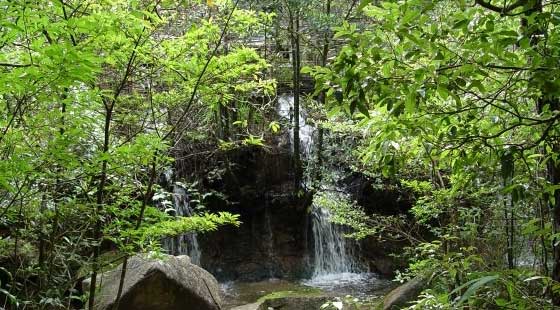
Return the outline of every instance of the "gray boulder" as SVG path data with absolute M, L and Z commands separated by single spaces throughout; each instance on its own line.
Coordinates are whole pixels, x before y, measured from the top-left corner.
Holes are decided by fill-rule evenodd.
M 423 277 L 417 277 L 399 286 L 386 295 L 383 301 L 383 310 L 400 309 L 405 306 L 410 302 L 416 299 L 420 293 L 424 290 L 427 284 L 427 279 Z
M 161 260 L 137 255 L 129 259 L 121 299 L 116 309 L 115 301 L 119 285 L 122 264 L 113 270 L 102 274 L 98 280 L 100 288 L 96 294 L 94 310 L 214 310 L 221 309 L 220 291 L 218 283 L 214 277 L 205 270 L 191 263 L 189 256 L 173 256 L 165 255 Z

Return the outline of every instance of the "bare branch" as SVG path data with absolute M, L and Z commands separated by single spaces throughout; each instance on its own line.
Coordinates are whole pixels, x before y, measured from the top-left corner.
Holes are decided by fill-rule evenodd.
M 4 63 L 0 63 L 0 67 L 16 67 L 14 68 L 29 67 L 33 65 L 31 64 L 20 64 Z

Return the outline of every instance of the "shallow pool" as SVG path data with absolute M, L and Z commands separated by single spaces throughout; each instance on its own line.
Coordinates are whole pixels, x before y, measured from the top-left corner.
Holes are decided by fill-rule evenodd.
M 371 273 L 339 273 L 318 276 L 311 279 L 300 280 L 270 279 L 257 282 L 239 282 L 233 281 L 221 283 L 223 304 L 225 309 L 229 309 L 236 306 L 253 303 L 265 296 L 272 294 L 298 296 L 316 296 L 325 295 L 335 297 L 343 297 L 349 295 L 360 298 L 373 298 L 385 294 L 396 285 L 392 281 L 378 277 L 378 275 Z

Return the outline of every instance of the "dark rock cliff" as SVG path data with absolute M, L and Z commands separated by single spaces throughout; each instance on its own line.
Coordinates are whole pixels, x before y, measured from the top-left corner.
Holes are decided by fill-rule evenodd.
M 289 152 L 258 148 L 242 148 L 222 153 L 212 159 L 212 165 L 198 171 L 205 175 L 203 185 L 205 189 L 223 193 L 227 199 L 212 196 L 206 204 L 208 211 L 226 211 L 240 215 L 241 227 L 225 227 L 215 232 L 199 235 L 199 242 L 202 254 L 201 261 L 202 267 L 208 270 L 220 280 L 241 280 L 250 281 L 273 277 L 278 278 L 300 278 L 308 276 L 311 269 L 309 263 L 312 259 L 312 238 L 309 213 L 312 197 L 310 193 L 297 195 L 293 188 L 292 158 Z M 396 214 L 405 211 L 410 205 L 398 191 L 385 191 L 374 186 L 371 180 L 359 175 L 354 175 L 345 181 L 354 199 L 364 206 L 368 213 Z M 364 240 L 361 245 L 361 257 L 372 271 L 390 276 L 395 269 L 394 260 L 387 254 L 397 251 L 401 245 L 395 244 L 381 243 L 372 238 Z M 185 167 L 186 163 L 178 163 L 180 167 Z
M 225 227 L 216 232 L 212 232 L 199 236 L 202 255 L 201 260 L 202 266 L 221 280 L 235 279 L 240 280 L 256 280 L 272 277 L 302 278 L 307 270 L 308 236 L 309 227 L 307 210 L 311 202 L 311 195 L 298 195 L 294 193 L 292 169 L 292 158 L 289 153 L 258 148 L 241 148 L 221 154 L 208 171 L 204 180 L 204 187 L 225 194 L 227 201 L 214 196 L 206 204 L 208 211 L 226 211 L 240 215 L 241 227 Z

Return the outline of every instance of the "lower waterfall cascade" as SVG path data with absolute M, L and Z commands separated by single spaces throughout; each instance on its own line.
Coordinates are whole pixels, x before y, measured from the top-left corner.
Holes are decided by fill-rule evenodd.
M 351 240 L 344 237 L 344 229 L 339 225 L 334 224 L 330 222 L 331 215 L 328 209 L 316 206 L 314 206 L 311 213 L 314 251 L 313 277 L 319 277 L 331 274 L 362 272 L 358 262 L 356 260 L 356 244 Z

